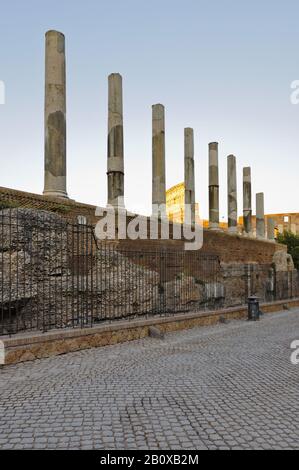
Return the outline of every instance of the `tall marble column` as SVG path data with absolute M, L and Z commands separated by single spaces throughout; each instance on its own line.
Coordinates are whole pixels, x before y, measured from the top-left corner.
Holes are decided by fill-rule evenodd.
M 246 235 L 252 235 L 252 200 L 251 177 L 251 167 L 244 167 L 243 170 L 243 221 L 244 231 Z
M 215 230 L 219 229 L 219 181 L 218 158 L 218 143 L 214 142 L 209 144 L 209 228 Z
M 184 128 L 184 169 L 185 191 L 185 223 L 191 223 L 193 226 L 195 223 L 195 185 L 194 162 L 194 133 L 192 128 Z
M 108 193 L 108 204 L 117 207 L 124 207 L 124 150 L 123 127 L 123 109 L 122 86 L 122 76 L 117 73 L 109 74 L 108 81 L 108 137 L 107 160 L 107 171 Z
M 262 239 L 266 238 L 265 237 L 265 226 L 264 205 L 264 193 L 259 193 L 257 194 L 256 195 L 256 234 L 257 238 Z
M 46 34 L 45 67 L 45 123 L 44 176 L 44 189 L 43 194 L 47 196 L 67 198 L 66 179 L 66 76 L 65 53 L 65 38 L 63 34 L 57 31 L 50 30 Z
M 275 221 L 274 219 L 269 217 L 268 219 L 267 217 L 267 236 L 268 240 L 274 242 L 275 240 Z
M 236 161 L 236 157 L 233 155 L 229 155 L 227 159 L 227 177 L 228 199 L 228 231 L 231 233 L 237 233 L 238 229 L 237 228 L 238 223 L 237 216 L 237 184 Z
M 163 104 L 157 104 L 152 106 L 152 202 L 153 206 L 162 205 L 166 205 L 166 189 L 165 166 L 165 110 Z M 159 216 L 165 216 L 164 211 L 159 211 Z

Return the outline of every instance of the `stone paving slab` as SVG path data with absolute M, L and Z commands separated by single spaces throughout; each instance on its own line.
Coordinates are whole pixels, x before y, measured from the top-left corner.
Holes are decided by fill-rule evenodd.
M 164 340 L 150 338 L 98 349 L 91 349 L 21 364 L 0 368 L 0 449 L 158 449 L 299 449 L 299 365 L 292 365 L 290 343 L 299 337 L 299 308 L 291 311 L 266 315 L 257 323 L 239 321 L 167 334 Z

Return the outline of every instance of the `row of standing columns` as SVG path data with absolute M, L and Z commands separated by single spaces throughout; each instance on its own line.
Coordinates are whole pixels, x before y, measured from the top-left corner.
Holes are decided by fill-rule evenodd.
M 212 230 L 219 230 L 220 223 L 219 218 L 219 177 L 218 154 L 218 142 L 209 143 L 209 228 Z M 227 187 L 228 227 L 228 233 L 238 233 L 238 213 L 237 190 L 237 161 L 234 155 L 227 156 Z M 251 168 L 246 166 L 243 170 L 243 229 L 246 236 L 251 236 L 253 232 L 252 227 L 252 197 L 251 174 Z M 260 239 L 264 239 L 266 235 L 265 225 L 264 202 L 264 194 L 259 192 L 256 196 L 256 237 Z M 275 222 L 272 218 L 267 218 L 267 236 L 270 241 L 274 240 Z
M 66 179 L 66 93 L 65 38 L 62 33 L 55 31 L 47 31 L 46 36 L 45 86 L 45 158 L 44 181 L 44 195 L 58 197 L 67 198 Z M 110 74 L 108 80 L 108 131 L 107 154 L 107 167 L 108 205 L 124 207 L 124 146 L 122 78 L 120 74 Z M 157 104 L 152 106 L 152 202 L 153 206 L 165 207 L 166 203 L 165 152 L 165 110 L 163 104 Z M 184 128 L 184 162 L 185 204 L 191 208 L 188 223 L 195 224 L 195 179 L 194 156 L 194 133 L 192 128 Z M 209 143 L 209 229 L 214 230 L 219 230 L 219 187 L 218 142 Z M 236 159 L 235 155 L 229 155 L 227 161 L 228 219 L 228 232 L 237 234 L 238 228 L 237 182 Z M 252 205 L 251 172 L 250 166 L 243 169 L 243 220 L 244 234 L 252 235 Z M 265 238 L 264 194 L 259 192 L 256 196 L 256 232 L 257 238 Z M 274 239 L 274 231 L 275 225 L 273 219 L 268 219 L 267 224 L 268 239 Z M 159 213 L 161 217 L 166 214 Z

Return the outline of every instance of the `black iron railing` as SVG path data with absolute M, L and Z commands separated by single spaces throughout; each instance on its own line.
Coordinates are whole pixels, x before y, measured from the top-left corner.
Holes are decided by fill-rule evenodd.
M 86 328 L 104 322 L 154 315 L 167 315 L 180 312 L 195 311 L 244 304 L 249 293 L 255 293 L 265 300 L 273 300 L 298 295 L 298 277 L 290 280 L 290 273 L 275 273 L 270 266 L 242 266 L 238 268 L 221 268 L 218 256 L 201 253 L 176 250 L 128 249 L 117 243 L 100 243 L 95 239 L 93 226 L 69 223 L 53 213 L 28 209 L 7 209 L 0 212 L 0 335 L 13 334 L 29 330 L 43 332 L 59 328 Z

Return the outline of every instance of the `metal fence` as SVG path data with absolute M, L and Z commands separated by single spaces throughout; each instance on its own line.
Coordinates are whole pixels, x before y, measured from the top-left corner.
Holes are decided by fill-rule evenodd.
M 244 303 L 249 292 L 255 289 L 271 293 L 273 301 L 279 294 L 268 287 L 277 284 L 272 278 L 259 274 L 265 284 L 258 282 L 256 269 L 246 268 L 243 273 L 223 271 L 217 256 L 196 252 L 187 252 L 176 250 L 128 249 L 115 243 L 100 243 L 95 240 L 93 226 L 68 223 L 57 215 L 41 211 L 8 209 L 0 212 L 0 335 L 4 335 L 27 331 L 46 331 L 59 328 L 86 328 L 102 322 L 115 321 L 120 319 L 154 315 L 168 315 L 173 313 L 211 309 Z M 279 293 L 289 298 L 290 288 L 289 281 L 286 287 Z M 239 282 L 236 296 L 235 282 Z M 253 279 L 259 287 L 253 287 Z

